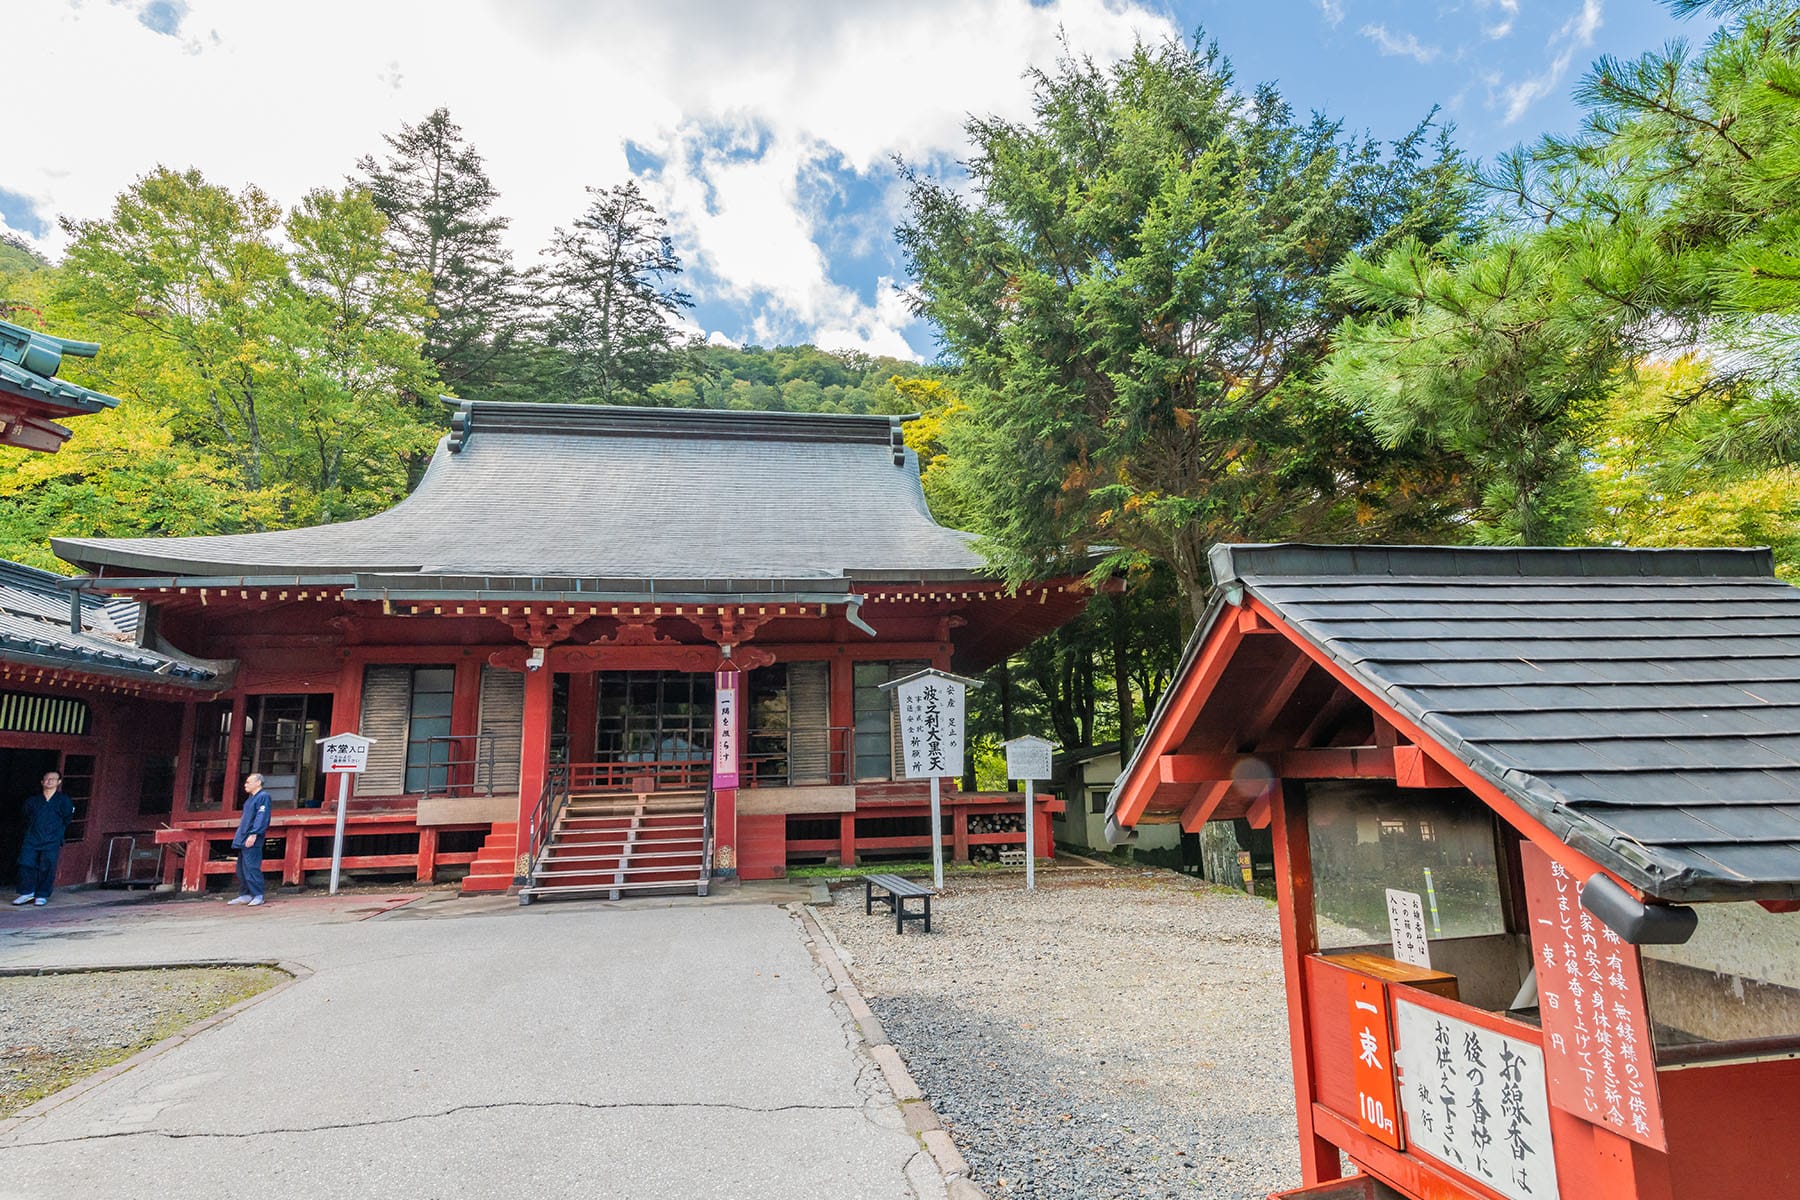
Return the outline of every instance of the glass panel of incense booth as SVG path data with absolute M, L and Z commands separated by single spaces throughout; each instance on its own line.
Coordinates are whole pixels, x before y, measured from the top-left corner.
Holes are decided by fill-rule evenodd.
M 1463 790 L 1403 790 L 1386 781 L 1319 781 L 1304 785 L 1319 947 L 1327 955 L 1391 959 L 1456 977 L 1454 988 L 1445 990 L 1463 1003 L 1492 1011 L 1505 1011 L 1512 1006 L 1530 969 L 1530 946 L 1511 907 L 1512 886 L 1504 870 L 1499 827 L 1491 811 Z M 1409 942 L 1408 925 L 1422 924 L 1422 946 L 1396 948 L 1396 938 Z

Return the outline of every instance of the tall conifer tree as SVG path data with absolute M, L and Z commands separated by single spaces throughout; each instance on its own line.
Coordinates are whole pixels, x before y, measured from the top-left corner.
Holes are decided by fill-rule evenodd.
M 558 228 L 548 253 L 552 312 L 547 325 L 549 344 L 565 355 L 560 382 L 570 398 L 618 404 L 646 398 L 650 387 L 673 376 L 680 337 L 671 320 L 693 304 L 690 296 L 672 285 L 682 268 L 661 217 L 632 180 L 608 189 L 589 189 L 591 204 L 569 229 Z
M 442 107 L 416 124 L 404 125 L 397 134 L 383 136 L 390 150 L 382 162 L 369 155 L 359 160 L 357 182 L 368 189 L 389 224 L 389 236 L 403 265 L 428 277 L 427 300 L 431 312 L 426 329 L 426 352 L 447 387 L 459 395 L 477 398 L 498 384 L 499 369 L 525 329 L 527 311 L 522 280 L 500 238 L 509 221 L 493 212 L 498 194 L 478 154 Z

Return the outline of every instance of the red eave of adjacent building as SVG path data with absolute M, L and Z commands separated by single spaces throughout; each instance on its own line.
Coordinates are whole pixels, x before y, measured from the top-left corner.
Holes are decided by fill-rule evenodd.
M 1246 594 L 1238 606 L 1218 599 L 1113 793 L 1109 819 L 1121 827 L 1176 822 L 1192 833 L 1211 820 L 1246 818 L 1256 827 L 1266 827 L 1269 809 L 1264 796 L 1272 779 L 1386 779 L 1404 788 L 1465 787 L 1558 862 L 1585 875 L 1595 867 L 1506 794 L 1309 641 L 1260 600 Z

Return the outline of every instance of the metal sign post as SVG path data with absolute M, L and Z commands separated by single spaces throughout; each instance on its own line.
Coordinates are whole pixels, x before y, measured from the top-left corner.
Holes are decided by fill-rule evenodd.
M 932 668 L 878 686 L 894 694 L 898 712 L 905 779 L 925 778 L 930 780 L 930 820 L 934 888 L 942 889 L 941 778 L 962 774 L 967 691 L 981 682 Z
M 1035 779 L 1051 779 L 1054 743 L 1030 734 L 1003 743 L 1006 755 L 1008 777 L 1025 781 L 1025 811 L 1026 887 L 1029 892 L 1035 890 Z
M 323 770 L 328 774 L 337 774 L 340 779 L 334 834 L 329 893 L 334 895 L 338 892 L 345 831 L 350 776 L 366 771 L 368 751 L 374 740 L 352 733 L 343 733 L 319 740 L 323 762 Z

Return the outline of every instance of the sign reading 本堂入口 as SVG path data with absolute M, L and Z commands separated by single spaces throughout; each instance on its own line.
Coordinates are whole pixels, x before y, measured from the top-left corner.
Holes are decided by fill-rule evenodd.
M 374 740 L 354 733 L 340 733 L 327 738 L 319 739 L 321 769 L 326 773 L 347 774 L 363 773 L 366 769 L 369 750 Z
M 1407 1146 L 1514 1200 L 1555 1200 L 1559 1196 L 1550 1126 L 1543 1053 L 1536 1045 L 1445 1014 L 1396 995 L 1393 1002 L 1394 1051 Z
M 898 700 L 904 776 L 910 779 L 925 779 L 961 775 L 963 768 L 966 685 L 957 678 L 940 672 L 926 671 L 895 686 Z

